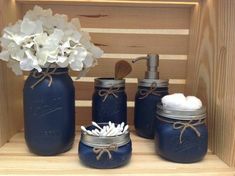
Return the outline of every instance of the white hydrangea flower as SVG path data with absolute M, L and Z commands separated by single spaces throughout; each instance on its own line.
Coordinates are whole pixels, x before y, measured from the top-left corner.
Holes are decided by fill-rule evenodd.
M 42 70 L 38 63 L 37 57 L 35 57 L 33 53 L 29 50 L 28 50 L 25 52 L 27 57 L 20 61 L 20 67 L 22 70 L 29 71 L 33 69 L 37 69 L 39 73 L 40 72 L 42 71 Z
M 20 63 L 18 61 L 14 60 L 9 60 L 7 66 L 12 69 L 13 72 L 17 75 L 22 75 L 23 73 L 20 67 Z
M 51 9 L 43 9 L 36 5 L 33 10 L 29 10 L 25 15 L 22 20 L 20 20 L 13 25 L 9 25 L 3 30 L 3 34 L 0 40 L 0 45 L 2 46 L 2 50 L 0 53 L 0 59 L 8 62 L 8 66 L 17 74 L 23 73 L 21 70 L 30 71 L 35 69 L 39 72 L 44 68 L 51 64 L 55 64 L 61 67 L 70 67 L 71 69 L 76 71 L 87 70 L 92 67 L 97 63 L 97 60 L 104 52 L 89 41 L 91 40 L 89 33 L 81 31 L 81 26 L 78 18 L 74 18 L 69 21 L 67 15 L 59 14 L 53 14 Z
M 26 35 L 27 36 L 29 36 L 43 33 L 43 31 L 42 22 L 38 20 L 34 21 L 29 20 L 31 19 L 25 18 L 24 18 L 20 26 L 20 32 Z

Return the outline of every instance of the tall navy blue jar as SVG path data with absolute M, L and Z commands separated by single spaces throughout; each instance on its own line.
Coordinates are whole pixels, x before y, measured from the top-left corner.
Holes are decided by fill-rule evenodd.
M 166 95 L 168 94 L 168 81 L 164 80 L 146 79 L 140 81 L 138 86 L 138 90 L 135 97 L 134 121 L 135 128 L 138 135 L 145 138 L 152 139 L 154 138 L 154 122 L 157 108 L 156 107 L 157 103 L 161 102 L 161 98 Z
M 127 123 L 127 97 L 125 91 L 125 80 L 116 80 L 112 78 L 99 78 L 95 79 L 95 90 L 92 99 L 92 120 L 98 123 L 105 123 L 110 121 L 117 124 L 123 123 L 121 122 Z
M 156 120 L 155 139 L 155 144 L 157 153 L 161 156 L 166 159 L 174 162 L 185 163 L 191 163 L 199 161 L 203 159 L 207 152 L 208 134 L 206 124 L 205 126 L 206 111 L 204 107 L 200 109 L 187 111 L 177 110 L 166 108 L 159 104 L 158 107 Z
M 68 74 L 68 68 L 51 68 L 49 69 L 43 69 L 43 73 L 38 73 L 35 71 L 32 72 L 27 79 L 24 86 L 24 115 L 25 137 L 27 145 L 30 151 L 36 154 L 45 156 L 54 155 L 64 152 L 68 150 L 72 147 L 74 139 L 75 133 L 75 103 L 74 92 L 75 92 L 72 80 Z
M 132 152 L 132 145 L 129 132 L 127 130 L 127 132 L 121 135 L 111 137 L 111 136 L 104 137 L 94 136 L 88 134 L 84 132 L 82 132 L 80 141 L 79 146 L 79 157 L 81 162 L 85 165 L 94 168 L 107 169 L 120 167 L 125 165 L 130 161 Z M 90 129 L 94 128 L 91 126 L 86 129 Z M 102 126 L 102 124 L 98 125 Z

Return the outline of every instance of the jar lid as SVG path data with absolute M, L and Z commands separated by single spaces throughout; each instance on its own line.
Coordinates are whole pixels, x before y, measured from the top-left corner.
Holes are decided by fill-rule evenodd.
M 170 118 L 170 119 L 183 120 L 197 120 L 206 118 L 206 108 L 204 106 L 199 109 L 195 110 L 183 110 L 175 109 L 167 107 L 165 107 L 161 104 L 158 104 L 157 107 L 157 114 L 163 117 Z
M 158 85 L 156 86 L 160 88 L 163 87 L 168 87 L 168 80 L 153 79 L 142 79 L 144 80 L 140 80 L 138 83 L 138 86 L 149 87 L 150 87 L 154 84 Z
M 96 136 L 90 135 L 82 131 L 81 134 L 81 142 L 91 147 L 107 147 L 111 145 L 111 144 L 115 144 L 119 147 L 125 145 L 130 142 L 130 135 L 129 131 L 128 131 L 123 134 L 116 136 Z
M 116 88 L 121 87 L 125 87 L 125 79 L 117 80 L 119 79 L 115 80 L 114 78 L 96 78 L 95 81 L 95 87 L 99 87 L 108 88 L 112 87 Z

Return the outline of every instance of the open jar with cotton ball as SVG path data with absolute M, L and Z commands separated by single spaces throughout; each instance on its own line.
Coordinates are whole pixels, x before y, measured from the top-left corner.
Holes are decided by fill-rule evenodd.
M 206 109 L 198 98 L 191 96 L 186 97 L 182 94 L 175 94 L 171 95 L 168 95 L 162 98 L 162 104 L 157 104 L 157 115 L 155 121 L 155 144 L 157 153 L 161 156 L 166 159 L 174 162 L 185 163 L 191 163 L 199 161 L 203 159 L 207 152 L 208 134 L 207 128 L 205 123 L 206 115 Z

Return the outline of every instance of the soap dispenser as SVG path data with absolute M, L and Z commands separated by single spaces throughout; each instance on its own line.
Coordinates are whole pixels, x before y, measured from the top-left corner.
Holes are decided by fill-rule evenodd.
M 159 77 L 158 67 L 159 65 L 159 55 L 153 54 L 148 54 L 147 57 L 139 57 L 132 61 L 132 63 L 134 63 L 141 60 L 146 60 L 147 62 L 147 70 L 145 73 L 145 77 L 143 80 L 139 80 L 138 83 L 138 90 L 135 97 L 134 121 L 136 131 L 138 135 L 145 138 L 152 139 L 154 138 L 154 123 L 156 115 L 157 105 L 157 104 L 161 102 L 161 98 L 166 95 L 168 94 L 168 80 L 160 80 Z

